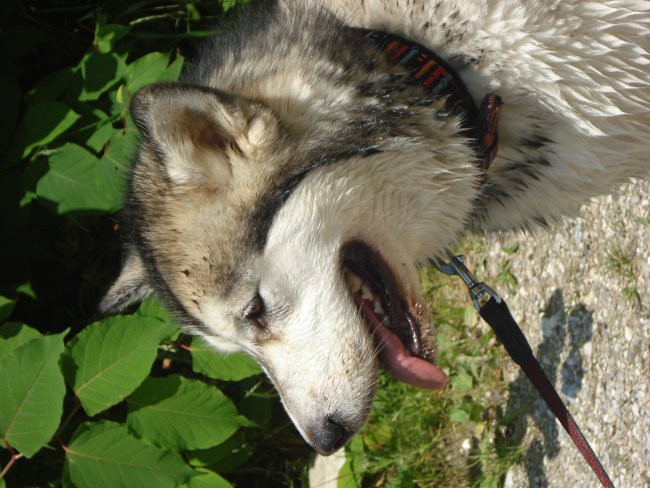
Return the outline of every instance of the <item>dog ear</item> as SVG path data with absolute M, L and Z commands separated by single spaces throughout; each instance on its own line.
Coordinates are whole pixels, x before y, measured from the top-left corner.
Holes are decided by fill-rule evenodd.
M 143 148 L 151 147 L 163 161 L 167 175 L 172 183 L 183 186 L 205 186 L 220 187 L 230 179 L 235 159 L 252 158 L 276 139 L 278 125 L 275 117 L 268 108 L 260 104 L 202 87 L 178 83 L 150 85 L 139 90 L 131 102 L 131 114 L 143 136 Z
M 149 284 L 145 266 L 142 259 L 135 249 L 132 248 L 127 250 L 127 255 L 124 260 L 120 274 L 100 303 L 99 310 L 104 315 L 113 315 L 124 312 L 138 304 L 148 295 L 154 290 Z

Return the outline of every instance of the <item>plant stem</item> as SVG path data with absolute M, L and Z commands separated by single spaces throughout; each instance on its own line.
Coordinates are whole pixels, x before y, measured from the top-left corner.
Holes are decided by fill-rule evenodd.
M 80 403 L 77 397 L 75 395 L 75 404 L 71 411 L 62 423 L 52 438 L 51 442 L 59 437 L 63 431 L 67 426 L 77 412 L 81 407 Z
M 0 473 L 0 480 L 4 479 L 7 473 L 16 461 L 23 457 L 23 453 L 16 453 L 9 445 L 6 440 L 4 440 L 6 448 L 8 449 L 11 455 L 9 461 Z

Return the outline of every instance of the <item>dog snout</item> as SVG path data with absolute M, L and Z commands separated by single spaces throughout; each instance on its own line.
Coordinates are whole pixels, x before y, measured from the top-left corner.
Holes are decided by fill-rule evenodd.
M 313 429 L 311 437 L 311 444 L 318 453 L 322 455 L 330 455 L 345 445 L 354 433 L 352 429 L 348 427 L 344 421 L 334 416 L 328 416 Z

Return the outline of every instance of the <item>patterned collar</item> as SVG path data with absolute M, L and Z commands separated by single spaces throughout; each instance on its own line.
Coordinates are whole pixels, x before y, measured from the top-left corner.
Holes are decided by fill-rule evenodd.
M 445 97 L 448 110 L 459 113 L 463 120 L 463 125 L 472 140 L 472 145 L 477 155 L 476 165 L 483 171 L 478 182 L 483 183 L 486 173 L 497 154 L 498 148 L 498 118 L 502 101 L 499 95 L 492 93 L 486 94 L 478 110 L 466 85 L 450 65 L 432 51 L 414 42 L 394 34 L 374 30 L 360 29 L 365 39 L 380 47 L 389 63 L 402 65 L 410 72 L 415 83 L 420 85 L 428 92 L 441 98 Z

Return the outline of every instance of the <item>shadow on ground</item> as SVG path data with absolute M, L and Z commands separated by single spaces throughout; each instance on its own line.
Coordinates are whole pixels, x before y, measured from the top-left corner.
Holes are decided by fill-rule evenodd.
M 590 340 L 593 334 L 593 315 L 583 304 L 567 310 L 561 289 L 556 289 L 547 302 L 540 323 L 543 340 L 533 353 L 565 402 L 569 403 L 576 398 L 581 388 L 584 373 L 581 347 Z M 548 407 L 522 371 L 509 386 L 509 399 L 500 422 L 506 426 L 505 436 L 500 441 L 507 445 L 509 449 L 518 448 L 524 449 L 522 458 L 531 488 L 548 488 L 547 474 L 544 465 L 544 458 L 552 459 L 558 456 L 560 448 L 558 431 L 561 427 Z M 535 439 L 526 447 L 522 445 L 531 420 L 543 435 Z

